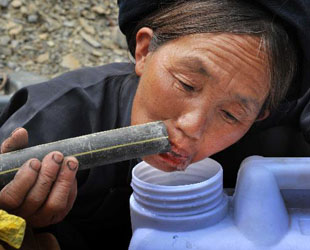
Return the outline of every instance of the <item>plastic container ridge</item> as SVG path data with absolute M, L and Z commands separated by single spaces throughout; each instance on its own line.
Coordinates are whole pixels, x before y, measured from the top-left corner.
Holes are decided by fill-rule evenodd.
M 232 196 L 227 195 L 223 187 L 223 171 L 220 164 L 209 158 L 190 165 L 185 171 L 180 171 L 167 173 L 152 167 L 145 162 L 141 162 L 133 169 L 132 176 L 133 193 L 130 198 L 130 208 L 133 233 L 129 248 L 131 250 L 203 249 L 222 250 L 228 249 L 249 250 L 275 249 L 280 250 L 310 250 L 310 158 L 268 158 L 257 156 L 252 156 L 243 161 L 239 170 L 235 192 Z

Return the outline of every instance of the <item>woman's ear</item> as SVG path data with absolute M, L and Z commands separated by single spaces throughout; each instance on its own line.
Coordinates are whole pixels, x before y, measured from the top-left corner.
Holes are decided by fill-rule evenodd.
M 257 121 L 261 121 L 265 119 L 269 116 L 270 112 L 269 110 L 264 110 L 266 111 L 261 112 L 258 116 L 256 120 Z
M 135 58 L 136 62 L 135 69 L 137 75 L 140 76 L 141 76 L 142 73 L 144 68 L 146 57 L 148 55 L 149 51 L 149 45 L 150 45 L 153 34 L 153 32 L 150 28 L 144 27 L 137 32 L 136 37 L 136 43 Z

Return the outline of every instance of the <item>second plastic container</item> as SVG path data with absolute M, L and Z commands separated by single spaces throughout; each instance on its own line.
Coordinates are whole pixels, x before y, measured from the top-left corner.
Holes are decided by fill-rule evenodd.
M 218 250 L 234 249 L 243 250 L 306 250 L 310 249 L 310 158 L 268 158 L 253 156 L 243 161 L 239 172 L 234 196 L 227 196 L 222 187 L 222 176 L 223 172 L 220 164 L 210 159 L 203 160 L 188 167 L 185 172 L 175 172 L 167 173 L 156 169 L 143 162 L 137 165 L 133 171 L 132 187 L 134 191 L 130 199 L 131 218 L 133 231 L 133 235 L 130 244 L 129 250 L 161 250 L 174 249 L 181 250 L 185 249 Z

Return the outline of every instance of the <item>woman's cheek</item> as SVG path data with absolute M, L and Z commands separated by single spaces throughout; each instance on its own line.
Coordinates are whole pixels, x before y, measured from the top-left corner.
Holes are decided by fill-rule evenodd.
M 209 157 L 229 147 L 241 139 L 245 135 L 249 128 L 250 127 L 236 126 L 235 128 L 223 122 L 214 120 L 213 126 L 207 130 L 202 139 L 197 153 L 193 159 L 193 163 L 199 161 L 207 157 Z
M 152 86 L 147 90 L 147 94 L 144 97 L 144 101 L 142 105 L 145 105 L 150 115 L 155 118 L 160 119 L 171 119 L 175 117 L 179 109 L 182 108 L 179 100 L 178 99 L 174 89 L 168 83 L 156 82 L 158 83 L 153 83 L 148 86 Z

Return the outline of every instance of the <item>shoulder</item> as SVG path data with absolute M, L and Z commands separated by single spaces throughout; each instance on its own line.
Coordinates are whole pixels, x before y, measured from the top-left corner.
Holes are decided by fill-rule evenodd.
M 2 114 L 0 118 L 0 141 L 5 138 L 17 127 L 26 127 L 32 135 L 34 145 L 35 144 L 93 132 L 99 129 L 102 125 L 103 116 L 109 115 L 111 121 L 118 114 L 111 114 L 117 112 L 118 100 L 123 94 L 124 84 L 129 86 L 137 84 L 137 80 L 134 76 L 134 66 L 126 63 L 118 63 L 97 67 L 83 68 L 75 71 L 69 72 L 43 83 L 32 85 L 22 89 L 13 96 Z M 131 93 L 136 90 L 132 87 Z M 102 108 L 108 106 L 108 108 Z
M 94 67 L 86 67 L 78 69 L 79 70 L 70 71 L 59 76 L 42 83 L 31 85 L 27 87 L 27 90 L 32 91 L 51 91 L 50 94 L 52 93 L 63 92 L 73 88 L 87 88 L 94 85 L 103 84 L 107 82 L 112 79 L 120 79 L 130 75 L 134 74 L 134 65 L 129 63 L 113 63 L 102 66 Z
M 59 85 L 64 83 L 69 86 L 75 85 L 79 85 L 85 87 L 96 84 L 110 78 L 123 77 L 134 73 L 134 65 L 130 63 L 113 63 L 102 66 L 94 67 L 87 67 L 66 73 L 62 75 L 51 80 L 50 82 L 57 82 Z
M 62 98 L 70 98 L 71 102 L 78 98 L 79 100 L 78 104 L 80 104 L 81 100 L 95 101 L 97 96 L 98 98 L 104 93 L 101 91 L 110 91 L 113 89 L 121 88 L 122 86 L 130 76 L 134 75 L 134 65 L 127 63 L 115 63 L 102 66 L 94 67 L 87 67 L 65 73 L 46 82 L 41 83 L 29 86 L 22 92 L 28 96 L 23 98 L 19 97 L 18 99 L 23 99 L 25 100 L 36 109 L 45 107 L 56 101 L 58 101 Z M 20 95 L 18 92 L 16 96 Z M 12 100 L 14 100 L 13 96 Z

